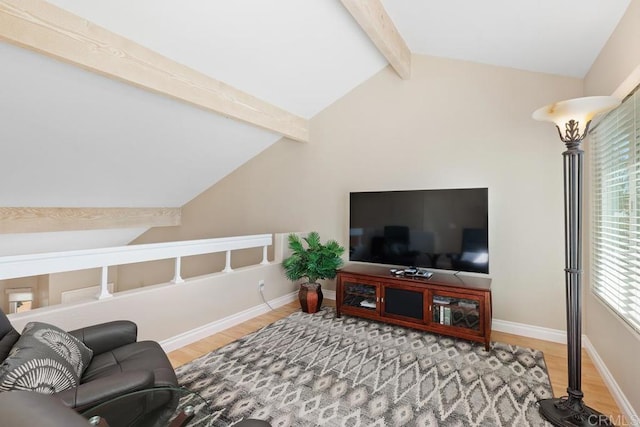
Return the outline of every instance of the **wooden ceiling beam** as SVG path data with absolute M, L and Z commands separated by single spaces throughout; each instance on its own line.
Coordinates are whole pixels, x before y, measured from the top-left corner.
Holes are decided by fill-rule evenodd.
M 74 208 L 0 207 L 0 234 L 90 230 L 122 228 L 145 228 L 181 225 L 181 208 Z
M 42 0 L 0 0 L 0 39 L 95 72 L 190 104 L 282 135 L 297 141 L 309 141 L 308 121 L 179 63 L 115 33 L 109 31 L 63 9 Z
M 411 52 L 399 33 L 396 28 L 380 0 L 341 0 L 342 3 L 351 14 L 375 45 L 402 79 L 409 79 L 411 75 Z

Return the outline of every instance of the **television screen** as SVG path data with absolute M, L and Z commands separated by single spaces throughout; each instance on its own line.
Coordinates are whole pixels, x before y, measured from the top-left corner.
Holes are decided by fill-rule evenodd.
M 489 273 L 488 228 L 488 188 L 474 188 L 470 189 L 451 189 L 369 192 L 350 192 L 350 223 L 349 260 L 354 261 L 459 271 Z

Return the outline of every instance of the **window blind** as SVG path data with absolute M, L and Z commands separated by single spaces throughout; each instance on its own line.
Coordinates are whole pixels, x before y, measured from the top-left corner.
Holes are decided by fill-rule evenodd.
M 590 133 L 592 176 L 592 212 L 591 267 L 592 289 L 595 294 L 635 330 L 640 332 L 640 216 L 639 212 L 640 200 L 640 93 L 637 87 L 632 94 L 626 98 L 620 106 L 608 114 Z

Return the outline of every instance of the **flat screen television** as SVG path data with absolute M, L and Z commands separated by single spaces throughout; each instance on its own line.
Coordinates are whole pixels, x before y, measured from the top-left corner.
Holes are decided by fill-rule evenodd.
M 356 261 L 401 266 L 484 273 L 489 273 L 488 218 L 488 188 L 471 188 L 467 189 L 447 189 L 396 191 L 350 192 L 350 220 L 349 261 Z

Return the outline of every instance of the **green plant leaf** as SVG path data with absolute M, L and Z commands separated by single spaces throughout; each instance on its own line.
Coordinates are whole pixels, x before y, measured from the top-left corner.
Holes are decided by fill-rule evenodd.
M 288 237 L 289 244 L 289 248 L 295 253 L 298 253 L 304 251 L 303 243 L 302 242 L 300 238 L 297 234 L 290 234 Z
M 309 233 L 306 237 L 302 239 L 293 233 L 288 236 L 289 246 L 293 254 L 282 262 L 285 270 L 285 274 L 289 280 L 295 281 L 300 279 L 306 277 L 310 283 L 316 283 L 318 279 L 334 278 L 337 273 L 337 269 L 342 266 L 343 262 L 341 257 L 345 250 L 334 240 L 328 241 L 326 245 L 322 244 L 318 233 L 314 231 Z M 304 242 L 307 246 L 306 250 Z
M 319 249 L 321 245 L 319 233 L 313 231 L 309 233 L 305 239 L 309 247 L 309 249 L 315 250 Z

